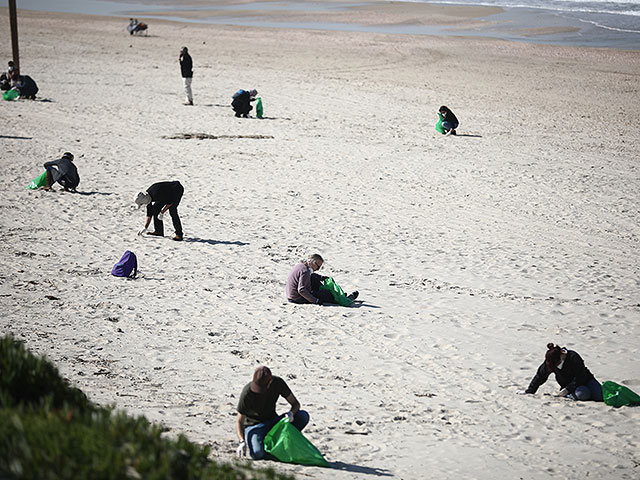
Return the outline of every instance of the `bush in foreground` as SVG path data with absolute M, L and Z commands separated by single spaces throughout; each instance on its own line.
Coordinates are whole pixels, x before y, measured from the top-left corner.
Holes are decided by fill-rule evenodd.
M 233 480 L 251 479 L 290 480 L 294 477 L 276 473 L 271 469 L 257 470 L 248 465 L 230 464 L 219 464 L 208 459 L 209 447 L 191 443 L 181 434 L 176 440 L 162 437 L 163 428 L 148 421 L 143 417 L 133 417 L 91 403 L 81 391 L 68 385 L 60 376 L 55 366 L 42 357 L 35 357 L 19 342 L 8 336 L 0 338 L 0 473 L 15 478 L 47 480 L 52 479 L 172 479 Z

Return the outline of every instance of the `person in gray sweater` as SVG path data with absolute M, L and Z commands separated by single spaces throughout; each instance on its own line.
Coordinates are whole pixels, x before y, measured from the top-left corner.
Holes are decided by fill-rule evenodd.
M 324 260 L 319 254 L 313 254 L 293 267 L 287 279 L 286 286 L 286 293 L 287 299 L 290 303 L 305 304 L 314 304 L 321 305 L 327 303 L 332 304 L 336 303 L 331 292 L 327 290 L 321 290 L 320 286 L 327 277 L 315 273 L 322 267 Z M 359 295 L 359 291 L 355 291 L 347 297 L 354 301 Z
M 50 190 L 53 184 L 57 182 L 62 185 L 65 191 L 75 193 L 80 181 L 79 175 L 76 167 L 73 162 L 74 156 L 69 152 L 65 152 L 60 159 L 44 163 L 47 176 L 47 185 L 44 190 Z

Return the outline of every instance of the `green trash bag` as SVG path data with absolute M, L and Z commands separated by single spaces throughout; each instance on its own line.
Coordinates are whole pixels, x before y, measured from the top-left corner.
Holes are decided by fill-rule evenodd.
M 275 457 L 281 462 L 315 466 L 328 467 L 329 465 L 317 448 L 307 440 L 301 432 L 294 426 L 285 417 L 275 424 L 273 428 L 269 431 L 264 440 L 265 451 Z
M 606 405 L 617 407 L 626 406 L 640 406 L 640 396 L 632 391 L 628 388 L 611 381 L 607 381 L 602 384 L 603 397 Z
M 30 182 L 30 183 L 27 187 L 27 189 L 37 189 L 41 187 L 45 187 L 47 184 L 47 172 L 45 171 Z
M 262 119 L 263 117 L 263 106 L 262 102 L 261 97 L 258 97 L 256 101 L 256 114 L 257 118 Z
M 332 277 L 328 277 L 328 278 L 324 280 L 320 286 L 320 290 L 328 290 L 331 292 L 336 303 L 343 306 L 351 306 L 353 300 L 347 297 L 346 293 L 343 290 L 334 280 Z
M 4 100 L 11 101 L 19 97 L 20 93 L 17 89 L 13 88 L 2 94 Z
M 443 119 L 445 118 L 441 115 L 443 114 L 438 113 L 439 117 L 439 119 L 437 123 L 436 124 L 435 129 L 439 132 L 443 134 L 445 134 L 446 133 L 444 128 L 442 125 Z

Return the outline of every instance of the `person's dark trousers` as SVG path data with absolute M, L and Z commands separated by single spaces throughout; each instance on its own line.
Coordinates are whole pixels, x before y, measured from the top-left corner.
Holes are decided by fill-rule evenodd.
M 243 116 L 247 116 L 249 113 L 253 108 L 250 104 L 249 102 L 245 102 L 241 103 L 239 102 L 238 104 L 234 105 L 233 106 L 234 111 L 236 112 L 235 116 L 238 117 Z
M 158 213 L 161 211 L 164 205 L 160 203 L 152 203 L 152 213 L 154 224 L 154 229 L 155 233 L 160 235 L 164 235 L 164 225 L 162 221 L 157 218 Z
M 182 186 L 180 186 L 179 195 L 176 201 L 173 203 L 169 209 L 169 213 L 171 216 L 176 235 L 181 238 L 183 235 L 182 227 L 177 208 L 180 202 L 184 190 Z M 164 205 L 155 202 L 152 206 L 152 210 L 154 222 L 154 228 L 155 232 L 161 235 L 164 235 L 164 227 L 163 222 L 158 219 L 157 216 L 164 206 Z
M 315 273 L 311 273 L 311 292 L 315 297 L 319 298 L 322 303 L 335 303 L 334 297 L 330 291 L 326 290 L 321 290 L 320 287 L 324 278 L 325 277 Z

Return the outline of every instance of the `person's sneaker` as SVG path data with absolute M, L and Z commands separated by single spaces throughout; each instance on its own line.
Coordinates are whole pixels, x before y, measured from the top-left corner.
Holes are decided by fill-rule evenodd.
M 175 235 L 172 239 L 175 241 L 181 241 L 183 240 L 183 236 Z
M 149 236 L 157 236 L 161 237 L 164 235 L 158 232 L 147 232 L 146 234 Z
M 348 295 L 347 296 L 348 298 L 352 300 L 356 300 L 359 294 L 359 292 L 357 291 L 355 291 Z

